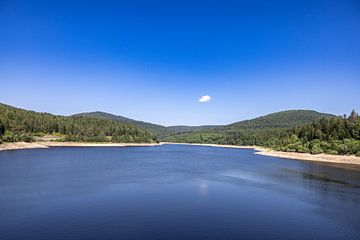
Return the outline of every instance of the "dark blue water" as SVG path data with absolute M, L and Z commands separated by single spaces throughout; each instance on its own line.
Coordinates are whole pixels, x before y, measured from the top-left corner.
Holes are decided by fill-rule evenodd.
M 57 148 L 10 151 L 0 152 L 0 239 L 32 240 L 80 239 L 280 239 L 360 239 L 360 172 L 305 162 L 254 155 L 252 150 L 247 150 L 177 145 L 165 145 L 155 147 L 99 148 Z

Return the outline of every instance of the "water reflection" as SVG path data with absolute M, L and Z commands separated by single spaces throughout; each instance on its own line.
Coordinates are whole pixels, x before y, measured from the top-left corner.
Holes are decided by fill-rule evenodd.
M 293 188 L 299 190 L 308 196 L 301 196 L 298 198 L 307 201 L 315 201 L 318 206 L 321 206 L 324 201 L 340 201 L 343 205 L 345 202 L 360 208 L 360 172 L 356 170 L 343 169 L 335 168 L 331 166 L 312 164 L 305 164 L 299 161 L 295 166 L 284 168 L 280 168 L 282 171 L 272 176 L 279 181 L 286 182 Z
M 353 184 L 344 180 L 333 178 L 332 177 L 328 175 L 310 172 L 298 171 L 291 169 L 283 169 L 284 172 L 300 176 L 304 179 L 312 181 L 316 181 L 321 182 L 324 184 L 328 183 L 331 184 L 338 184 L 343 185 L 347 187 L 354 188 L 359 188 L 360 186 L 355 184 Z
M 205 180 L 200 180 L 199 183 L 199 195 L 202 197 L 207 197 L 208 195 L 209 185 L 207 181 Z

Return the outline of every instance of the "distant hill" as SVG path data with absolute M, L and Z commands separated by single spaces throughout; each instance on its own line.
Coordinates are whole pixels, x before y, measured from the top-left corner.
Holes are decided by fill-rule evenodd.
M 81 113 L 73 115 L 71 116 L 85 116 L 98 118 L 103 119 L 109 119 L 117 121 L 129 123 L 146 130 L 158 136 L 167 135 L 171 134 L 172 133 L 171 129 L 161 125 L 140 121 L 128 118 L 121 116 L 108 113 L 99 111 L 94 111 L 96 112 L 91 112 Z
M 320 113 L 312 110 L 289 110 L 285 111 L 274 113 L 259 117 L 254 119 L 236 122 L 228 125 L 214 125 L 192 126 L 181 125 L 177 126 L 170 126 L 168 127 L 160 125 L 128 118 L 121 116 L 99 111 L 80 113 L 72 116 L 84 116 L 97 118 L 114 120 L 131 124 L 148 131 L 157 136 L 161 140 L 169 140 L 176 141 L 180 139 L 175 136 L 185 137 L 184 136 L 195 134 L 202 134 L 205 132 L 211 133 L 222 132 L 237 132 L 241 130 L 250 129 L 282 128 L 287 128 L 306 124 L 323 117 L 329 118 L 330 117 L 336 117 L 333 115 L 324 113 Z
M 34 136 L 41 136 L 45 134 L 56 134 L 66 141 L 106 142 L 104 141 L 121 142 L 154 142 L 158 140 L 155 137 L 147 131 L 127 122 L 122 122 L 110 119 L 101 118 L 103 119 L 87 116 L 62 116 L 45 113 L 41 113 L 22 109 L 3 104 L 0 104 L 0 141 L 10 142 L 25 141 L 32 141 Z
M 0 142 L 15 142 L 24 141 L 29 142 L 41 139 L 50 139 L 64 141 L 109 142 L 124 142 L 151 143 L 161 141 L 193 143 L 204 143 L 238 145 L 253 145 L 266 146 L 277 150 L 294 152 L 307 152 L 315 154 L 321 153 L 340 154 L 355 154 L 360 156 L 360 116 L 353 110 L 348 118 L 309 110 L 290 110 L 273 113 L 263 116 L 226 125 L 187 126 L 183 125 L 166 127 L 161 125 L 140 121 L 99 111 L 77 114 L 70 116 L 62 116 L 21 109 L 0 103 Z
M 142 121 L 140 121 L 128 118 L 121 116 L 108 113 L 99 111 L 94 111 L 96 112 L 91 112 L 81 113 L 73 115 L 71 116 L 85 116 L 106 119 L 110 119 L 114 120 L 128 123 L 133 124 L 154 134 L 160 137 L 168 136 L 174 134 L 186 132 L 192 132 L 209 129 L 213 128 L 218 126 L 207 125 L 199 126 L 170 126 L 168 127 L 160 125 Z
M 227 129 L 245 129 L 268 128 L 277 128 L 292 127 L 301 125 L 313 122 L 313 121 L 324 117 L 327 118 L 335 117 L 335 115 L 323 113 L 311 110 L 287 110 L 284 111 L 273 113 L 263 116 L 249 120 L 242 121 L 233 123 L 224 127 Z
M 270 114 L 249 120 L 242 121 L 222 126 L 213 126 L 213 128 L 208 128 L 194 132 L 180 133 L 174 134 L 165 138 L 164 141 L 179 142 L 202 143 L 234 144 L 241 145 L 264 145 L 266 141 L 273 137 L 278 137 L 292 127 L 301 126 L 322 118 L 331 118 L 336 116 L 331 114 L 321 113 L 311 110 L 289 110 Z
M 171 133 L 177 133 L 190 132 L 206 130 L 217 128 L 217 127 L 221 127 L 223 125 L 209 125 L 191 126 L 182 125 L 178 125 L 176 126 L 171 126 L 167 127 L 173 132 Z

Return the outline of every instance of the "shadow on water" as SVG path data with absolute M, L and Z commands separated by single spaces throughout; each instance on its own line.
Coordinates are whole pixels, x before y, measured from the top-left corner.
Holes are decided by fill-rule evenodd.
M 304 179 L 315 181 L 318 181 L 324 183 L 333 183 L 342 185 L 346 187 L 353 188 L 360 188 L 360 185 L 353 184 L 348 182 L 347 181 L 333 178 L 330 177 L 325 175 L 321 175 L 313 173 L 297 171 L 292 169 L 283 169 L 284 172 L 291 173 L 300 176 Z

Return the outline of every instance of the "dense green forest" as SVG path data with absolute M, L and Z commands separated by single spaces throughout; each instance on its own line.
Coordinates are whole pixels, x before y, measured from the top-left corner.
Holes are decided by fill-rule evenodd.
M 237 122 L 227 125 L 213 125 L 191 126 L 180 125 L 176 126 L 169 126 L 169 127 L 142 121 L 140 121 L 100 111 L 94 112 L 80 113 L 72 116 L 84 116 L 102 119 L 110 119 L 122 122 L 130 123 L 135 125 L 150 132 L 163 140 L 167 139 L 168 136 L 184 133 L 204 132 L 208 131 L 213 132 L 213 130 L 228 131 L 242 129 L 276 128 L 291 127 L 307 123 L 310 123 L 314 120 L 324 117 L 336 117 L 332 115 L 309 110 L 289 110 L 270 114 L 250 120 L 248 120 Z
M 160 136 L 169 135 L 173 132 L 171 130 L 164 126 L 156 124 L 140 121 L 135 120 L 121 116 L 99 111 L 95 111 L 97 112 L 91 112 L 81 113 L 73 115 L 73 117 L 77 117 L 82 116 L 91 117 L 100 119 L 104 119 L 113 120 L 130 124 L 135 125 L 140 128 L 144 129 L 155 135 Z
M 238 145 L 256 145 L 270 147 L 277 150 L 293 152 L 307 152 L 315 154 L 321 153 L 340 154 L 355 154 L 360 155 L 360 116 L 354 111 L 348 116 L 337 117 L 333 115 L 306 110 L 293 110 L 278 112 L 253 119 L 222 126 L 179 126 L 167 127 L 159 125 L 135 120 L 101 112 L 83 113 L 67 117 L 24 110 L 6 105 L 0 103 L 0 142 L 32 141 L 38 137 L 49 134 L 56 136 L 58 140 L 67 141 L 108 142 L 153 142 L 162 141 L 196 143 L 208 143 Z
M 132 124 L 109 119 L 104 119 L 82 116 L 73 116 L 69 117 L 63 116 L 58 116 L 46 113 L 41 113 L 19 109 L 4 104 L 0 104 L 0 142 L 8 142 L 25 141 L 29 142 L 33 141 L 34 136 L 40 136 L 44 134 L 56 134 L 61 137 L 62 140 L 67 141 L 105 142 L 153 142 L 157 141 L 156 137 L 147 131 L 140 128 Z
M 179 133 L 188 132 L 192 132 L 209 129 L 215 128 L 216 126 L 207 125 L 201 126 L 181 126 L 183 125 L 175 126 L 170 126 L 168 127 L 160 125 L 142 121 L 140 121 L 128 118 L 121 116 L 108 113 L 99 111 L 95 111 L 97 112 L 92 112 L 80 113 L 72 116 L 85 116 L 98 118 L 103 119 L 110 119 L 114 120 L 133 124 L 137 126 L 150 132 L 155 135 L 160 139 L 170 135 Z
M 337 117 L 330 115 L 318 113 L 311 111 L 297 110 L 271 114 L 266 116 L 229 125 L 223 127 L 205 131 L 184 133 L 173 135 L 165 138 L 168 141 L 177 142 L 200 143 L 208 143 L 238 145 L 257 145 L 270 147 L 277 150 L 293 152 L 308 152 L 314 154 L 324 153 L 335 154 L 353 154 L 360 155 L 360 118 L 354 110 L 349 117 Z
M 285 130 L 289 129 L 292 127 L 310 123 L 315 120 L 322 118 L 331 118 L 336 116 L 309 110 L 289 110 L 270 114 L 249 120 L 242 121 L 227 125 L 201 131 L 176 134 L 164 138 L 164 140 L 174 142 L 206 143 L 228 144 L 235 145 L 258 145 L 262 146 L 266 145 L 269 140 L 273 138 L 279 138 L 284 134 Z
M 226 129 L 243 129 L 276 128 L 281 128 L 292 127 L 310 123 L 315 120 L 322 118 L 330 118 L 335 117 L 335 115 L 323 113 L 311 110 L 288 110 L 274 113 L 248 120 L 238 122 L 225 126 Z
M 274 138 L 270 139 L 267 143 L 268 146 L 282 151 L 299 152 L 309 152 L 315 154 L 323 153 L 336 154 L 355 154 L 360 156 L 360 116 L 353 110 L 349 116 L 349 117 L 344 116 L 335 118 L 324 118 L 317 120 L 310 124 L 293 128 L 285 133 L 282 137 L 278 139 Z

